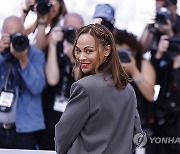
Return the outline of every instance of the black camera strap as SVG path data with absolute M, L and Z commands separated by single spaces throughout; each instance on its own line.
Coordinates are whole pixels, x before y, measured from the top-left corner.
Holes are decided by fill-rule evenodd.
M 7 90 L 7 87 L 8 81 L 12 67 L 12 64 L 8 63 L 7 66 L 7 73 L 5 78 L 4 79 L 2 85 L 1 83 L 0 92 L 3 90 L 4 87 L 4 90 Z

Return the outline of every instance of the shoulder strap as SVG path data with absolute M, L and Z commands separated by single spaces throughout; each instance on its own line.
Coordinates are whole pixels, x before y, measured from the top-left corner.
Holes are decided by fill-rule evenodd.
M 7 89 L 7 85 L 10 73 L 12 66 L 12 64 L 8 63 L 7 64 L 7 70 L 6 77 L 4 78 L 2 83 L 0 87 L 0 91 L 2 91 L 3 87 L 6 91 Z

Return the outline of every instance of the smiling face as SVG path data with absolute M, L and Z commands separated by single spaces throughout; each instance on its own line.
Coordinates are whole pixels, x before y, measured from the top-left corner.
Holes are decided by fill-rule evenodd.
M 107 52 L 103 49 L 101 45 L 99 45 L 96 49 L 96 43 L 94 37 L 88 33 L 83 33 L 85 34 L 81 34 L 77 40 L 77 45 L 76 43 L 74 54 L 77 61 L 79 61 L 82 72 L 87 74 L 88 73 L 95 73 L 95 71 L 96 67 L 97 67 L 104 62 L 107 56 Z

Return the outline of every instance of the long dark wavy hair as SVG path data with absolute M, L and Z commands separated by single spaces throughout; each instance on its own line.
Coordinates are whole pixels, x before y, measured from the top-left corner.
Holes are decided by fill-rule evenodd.
M 115 43 L 120 45 L 125 44 L 129 46 L 131 50 L 131 52 L 135 52 L 135 57 L 137 66 L 139 69 L 140 71 L 141 67 L 141 63 L 143 59 L 143 49 L 141 44 L 137 39 L 137 37 L 133 34 L 124 30 L 115 29 L 113 32 L 113 34 L 115 39 Z
M 81 69 L 78 61 L 75 56 L 75 49 L 77 42 L 78 38 L 83 34 L 90 34 L 95 40 L 95 48 L 100 52 L 99 50 L 98 50 L 101 45 L 104 49 L 107 45 L 110 45 L 111 48 L 110 53 L 107 58 L 105 62 L 101 62 L 97 65 L 95 69 L 95 73 L 96 73 L 111 74 L 112 76 L 114 85 L 119 89 L 124 89 L 126 86 L 130 81 L 129 77 L 128 76 L 125 72 L 121 65 L 118 55 L 117 50 L 116 52 L 115 42 L 112 34 L 105 26 L 98 24 L 90 24 L 81 28 L 77 31 L 73 49 L 73 56 L 75 60 L 75 64 L 74 69 L 78 67 L 79 71 L 78 75 L 77 80 L 87 75 L 88 74 L 83 73 Z
M 57 25 L 58 21 L 59 23 L 60 18 L 65 16 L 66 13 L 67 15 L 67 10 L 66 6 L 64 2 L 64 0 L 58 0 L 60 4 L 60 6 L 59 10 L 57 14 L 52 21 L 51 28 L 52 28 Z

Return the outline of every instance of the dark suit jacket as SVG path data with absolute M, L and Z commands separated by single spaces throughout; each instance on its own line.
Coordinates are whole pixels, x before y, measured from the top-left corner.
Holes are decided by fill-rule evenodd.
M 124 90 L 119 90 L 112 85 L 112 80 L 110 76 L 105 79 L 101 74 L 96 74 L 85 77 L 74 83 L 71 88 L 71 95 L 67 107 L 60 120 L 55 127 L 55 136 L 56 150 L 58 154 L 132 154 L 132 148 L 134 129 L 137 129 L 137 132 L 141 132 L 141 130 L 138 113 L 137 114 L 136 106 L 137 106 L 135 93 L 133 89 L 129 83 Z

